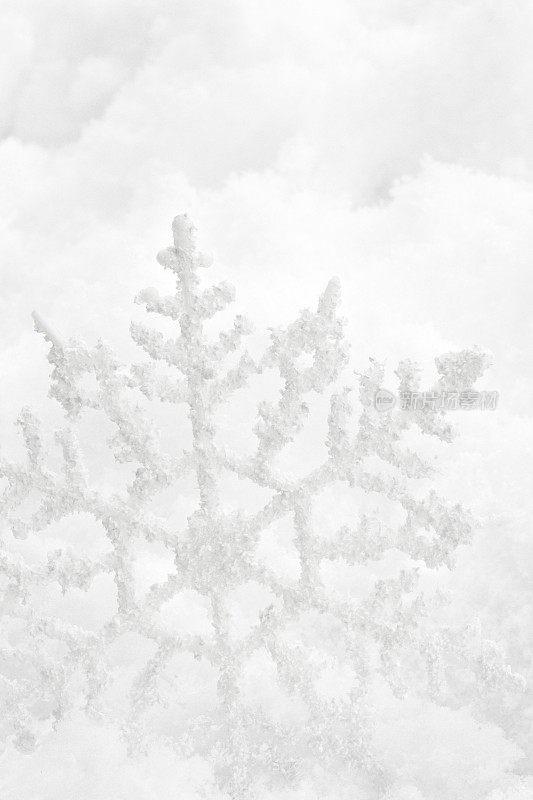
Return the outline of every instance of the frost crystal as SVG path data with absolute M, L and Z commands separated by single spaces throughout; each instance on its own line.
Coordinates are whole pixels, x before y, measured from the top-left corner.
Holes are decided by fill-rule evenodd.
M 0 665 L 3 739 L 28 753 L 67 715 L 83 708 L 94 719 L 119 724 L 133 758 L 160 740 L 182 756 L 201 756 L 211 765 L 221 796 L 234 799 L 258 797 L 259 788 L 297 785 L 310 776 L 326 785 L 328 775 L 371 796 L 419 796 L 415 788 L 402 788 L 375 742 L 376 689 L 399 702 L 414 694 L 437 705 L 457 707 L 470 703 L 481 715 L 492 697 L 520 686 L 520 679 L 506 667 L 504 653 L 472 626 L 447 622 L 439 592 L 422 595 L 419 576 L 453 564 L 455 550 L 471 540 L 472 524 L 466 512 L 425 487 L 432 473 L 427 462 L 400 442 L 410 428 L 449 442 L 452 432 L 442 413 L 429 409 L 378 413 L 372 401 L 384 378 L 383 366 L 373 360 L 355 388 L 337 383 L 348 361 L 336 279 L 329 283 L 314 312 L 305 309 L 289 327 L 271 330 L 269 347 L 259 359 L 245 351 L 226 366 L 252 328 L 241 316 L 212 343 L 204 325 L 235 298 L 227 282 L 202 290 L 198 270 L 209 262 L 196 252 L 193 225 L 182 215 L 173 222 L 174 245 L 158 253 L 158 262 L 176 275 L 177 293 L 162 298 L 154 287 L 142 291 L 135 300 L 177 324 L 175 339 L 142 324 L 131 324 L 131 336 L 149 358 L 125 369 L 101 341 L 92 349 L 77 341 L 63 343 L 36 314 L 35 325 L 50 344 L 51 394 L 65 410 L 65 426 L 54 434 L 61 457 L 60 468 L 49 466 L 37 417 L 24 408 L 18 420 L 28 454 L 24 465 L 0 461 L 0 475 L 6 484 L 1 506 L 5 523 L 1 561 L 4 624 Z M 258 404 L 254 451 L 244 456 L 216 438 L 219 411 L 239 389 L 269 373 L 282 383 L 278 398 Z M 117 463 L 133 469 L 124 490 L 104 490 L 92 481 L 77 432 L 86 415 L 99 414 L 113 432 L 107 442 Z M 323 460 L 298 475 L 283 467 L 282 453 L 305 431 L 314 398 L 330 396 Z M 106 577 L 114 581 L 115 603 L 107 619 L 84 624 L 61 612 L 61 598 L 80 596 Z M 151 402 L 186 406 L 192 436 L 190 445 L 169 453 L 149 412 Z M 471 387 L 487 365 L 481 353 L 465 351 L 436 359 L 440 388 Z M 225 476 L 238 478 L 243 502 L 251 485 L 267 498 L 258 509 L 230 508 L 225 501 Z M 144 590 L 138 584 L 148 546 L 168 555 L 168 573 Z M 335 491 L 375 499 L 375 506 L 354 504 L 351 523 L 336 525 Z M 199 498 L 181 528 L 167 511 L 169 493 L 177 507 L 191 502 L 186 480 L 193 475 Z M 90 520 L 104 530 L 108 545 L 98 554 L 89 535 L 81 552 L 77 535 Z M 418 388 L 417 366 L 405 361 L 398 368 L 399 390 Z M 235 632 L 234 611 L 240 597 L 241 611 L 256 615 L 245 630 Z M 315 506 L 330 497 L 328 535 Z M 365 573 L 365 589 L 343 588 L 340 575 L 352 574 L 357 585 Z M 188 621 L 202 608 L 210 624 L 200 632 Z M 283 568 L 288 548 L 296 555 L 296 573 Z M 173 629 L 165 612 L 174 605 L 180 625 Z M 276 560 L 276 537 L 281 529 L 285 538 Z M 58 548 L 60 525 L 67 540 Z

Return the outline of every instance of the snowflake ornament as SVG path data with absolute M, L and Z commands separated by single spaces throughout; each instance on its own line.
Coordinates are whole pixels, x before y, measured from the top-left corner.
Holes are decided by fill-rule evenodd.
M 24 465 L 0 460 L 0 474 L 6 485 L 1 502 L 3 547 L 0 560 L 3 620 L 0 671 L 3 743 L 31 753 L 70 714 L 84 710 L 94 720 L 118 725 L 134 759 L 160 740 L 182 757 L 200 756 L 211 766 L 219 797 L 241 800 L 311 781 L 324 788 L 332 780 L 363 797 L 422 797 L 416 786 L 402 786 L 375 744 L 375 692 L 384 685 L 397 703 L 414 694 L 439 705 L 456 707 L 519 684 L 496 645 L 486 642 L 474 626 L 442 623 L 439 593 L 427 598 L 419 587 L 421 575 L 452 567 L 455 551 L 472 537 L 472 519 L 459 505 L 448 503 L 431 488 L 422 493 L 413 486 L 431 484 L 432 468 L 401 441 L 410 428 L 447 443 L 453 436 L 444 413 L 430 409 L 377 411 L 373 401 L 384 380 L 384 367 L 373 360 L 354 386 L 341 383 L 349 360 L 337 279 L 329 282 L 314 311 L 304 310 L 290 326 L 270 330 L 270 343 L 259 359 L 241 348 L 252 327 L 241 315 L 212 342 L 205 325 L 234 299 L 234 289 L 226 282 L 204 289 L 199 274 L 210 262 L 196 251 L 194 227 L 185 214 L 173 221 L 174 244 L 159 253 L 156 260 L 176 277 L 176 293 L 161 297 L 156 288 L 142 290 L 135 301 L 175 325 L 174 338 L 139 323 L 131 324 L 131 337 L 144 353 L 143 360 L 125 367 L 101 341 L 93 349 L 76 340 L 63 343 L 36 313 L 35 326 L 50 344 L 51 396 L 62 406 L 65 422 L 54 435 L 61 465 L 50 465 L 38 418 L 25 408 L 18 419 L 27 454 Z M 272 375 L 281 386 L 277 399 L 258 403 L 253 452 L 244 455 L 220 444 L 217 427 L 220 409 L 257 377 Z M 106 442 L 118 470 L 129 470 L 125 487 L 104 489 L 92 480 L 77 430 L 88 416 L 113 431 Z M 323 461 L 298 475 L 283 469 L 283 451 L 309 430 L 310 405 L 322 394 L 329 402 Z M 327 536 L 317 522 L 316 505 L 338 490 L 383 501 L 383 514 L 353 507 L 353 524 L 342 524 Z M 109 617 L 81 624 L 60 613 L 62 598 L 81 597 L 100 581 L 113 582 L 114 596 Z M 473 385 L 488 363 L 476 350 L 438 358 L 439 389 Z M 164 404 L 187 412 L 188 436 L 175 452 L 167 452 L 149 408 Z M 166 575 L 141 591 L 138 580 L 147 546 L 165 554 L 171 567 Z M 183 487 L 192 479 L 198 499 L 181 528 L 167 509 L 184 503 Z M 415 365 L 404 361 L 398 368 L 399 390 L 416 391 L 419 379 Z M 260 556 L 274 551 L 285 534 L 297 563 L 292 575 L 283 570 L 283 546 L 277 560 Z M 228 473 L 237 480 L 244 501 L 237 510 L 226 503 L 224 476 Z M 244 498 L 252 484 L 267 500 L 252 511 Z M 345 590 L 342 577 L 351 574 L 364 581 L 365 591 Z M 180 632 L 168 625 L 168 608 L 179 608 Z M 105 545 L 100 553 L 91 531 L 98 527 Z M 235 633 L 235 608 L 248 623 Z M 85 527 L 87 548 L 81 552 L 76 543 Z M 202 613 L 207 621 L 200 631 L 193 620 Z M 397 509 L 396 522 L 387 522 L 389 507 Z M 335 503 L 328 513 L 335 529 Z

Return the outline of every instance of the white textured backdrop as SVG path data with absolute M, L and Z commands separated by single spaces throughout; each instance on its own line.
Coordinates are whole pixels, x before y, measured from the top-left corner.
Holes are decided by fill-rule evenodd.
M 505 3 L 489 0 L 233 1 L 218 2 L 3 0 L 0 33 L 0 297 L 0 431 L 6 453 L 20 453 L 12 422 L 23 404 L 30 404 L 45 419 L 49 413 L 47 345 L 34 331 L 30 312 L 36 308 L 61 337 L 78 336 L 92 344 L 100 337 L 129 359 L 129 319 L 141 317 L 131 300 L 142 286 L 169 286 L 153 255 L 169 242 L 169 222 L 176 213 L 187 212 L 199 228 L 200 247 L 216 257 L 211 279 L 229 279 L 237 288 L 237 309 L 252 317 L 259 329 L 290 322 L 302 307 L 313 306 L 331 275 L 339 275 L 353 368 L 365 369 L 371 355 L 393 368 L 401 357 L 421 362 L 429 386 L 436 354 L 478 345 L 492 354 L 493 366 L 483 377 L 483 387 L 501 392 L 496 413 L 455 415 L 461 438 L 443 458 L 441 481 L 450 497 L 463 501 L 482 519 L 472 547 L 462 550 L 451 584 L 459 615 L 467 608 L 506 651 L 510 666 L 532 679 L 533 615 L 530 471 L 533 435 L 531 404 L 533 393 L 531 257 L 533 252 L 533 4 L 528 0 Z M 116 731 L 110 731 L 106 745 L 84 721 L 71 720 L 33 756 L 5 753 L 6 798 L 16 800 L 69 798 L 99 800 L 123 796 L 166 799 L 167 781 L 149 787 L 141 767 L 125 763 Z M 532 688 L 528 689 L 505 733 L 524 752 L 513 767 L 515 775 L 531 775 Z M 450 784 L 423 800 L 486 800 L 456 779 L 462 758 L 450 756 Z M 200 768 L 183 764 L 175 796 L 193 796 Z M 160 751 L 148 771 L 151 776 L 172 773 L 170 754 Z M 522 800 L 516 783 L 508 795 L 496 779 L 489 800 Z M 107 788 L 93 788 L 79 776 L 109 769 Z M 401 718 L 382 747 L 394 751 L 394 731 L 403 736 Z M 401 800 L 421 800 L 414 789 Z

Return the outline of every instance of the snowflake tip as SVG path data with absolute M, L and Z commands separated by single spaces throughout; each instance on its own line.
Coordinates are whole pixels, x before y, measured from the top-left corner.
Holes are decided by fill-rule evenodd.
M 195 247 L 195 227 L 189 219 L 187 215 L 183 214 L 175 217 L 172 224 L 174 242 L 175 248 L 190 252 L 194 251 Z
M 60 339 L 38 313 L 36 310 L 32 311 L 32 316 L 34 323 L 34 327 L 36 331 L 43 334 L 44 338 L 52 344 L 55 348 L 62 349 L 62 344 Z
M 332 277 L 328 283 L 324 292 L 320 298 L 318 307 L 319 313 L 332 313 L 340 301 L 340 282 L 338 277 Z

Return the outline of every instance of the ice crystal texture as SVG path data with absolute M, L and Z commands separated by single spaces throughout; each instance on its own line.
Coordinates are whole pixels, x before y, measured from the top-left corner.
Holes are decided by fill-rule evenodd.
M 384 384 L 384 367 L 376 361 L 349 386 L 348 350 L 338 309 L 339 282 L 330 281 L 313 312 L 305 309 L 289 327 L 270 330 L 270 344 L 259 358 L 240 350 L 252 327 L 240 315 L 214 342 L 205 328 L 235 298 L 226 282 L 203 290 L 199 274 L 209 261 L 197 253 L 193 226 L 185 215 L 173 222 L 174 244 L 156 257 L 176 277 L 176 294 L 161 297 L 156 289 L 144 289 L 135 300 L 176 328 L 175 339 L 139 323 L 130 332 L 144 359 L 126 368 L 101 341 L 92 349 L 75 340 L 63 343 L 36 313 L 34 323 L 50 344 L 51 395 L 64 410 L 64 425 L 54 433 L 58 451 L 50 460 L 37 417 L 24 408 L 18 421 L 28 455 L 24 464 L 0 461 L 0 474 L 6 486 L 2 499 L 3 547 L 1 555 L 3 626 L 0 660 L 3 742 L 28 754 L 41 746 L 66 717 L 83 712 L 97 724 L 115 724 L 134 760 L 159 742 L 182 759 L 199 757 L 211 770 L 202 797 L 254 798 L 300 786 L 311 787 L 305 797 L 422 798 L 423 786 L 395 762 L 390 738 L 413 736 L 402 720 L 416 720 L 414 700 L 431 715 L 423 739 L 438 731 L 445 737 L 457 727 L 467 739 L 481 720 L 497 722 L 508 697 L 521 690 L 521 679 L 507 667 L 501 645 L 485 640 L 475 624 L 446 617 L 446 596 L 427 583 L 440 567 L 452 569 L 457 548 L 470 542 L 473 522 L 464 509 L 441 498 L 431 486 L 432 466 L 403 441 L 412 429 L 449 443 L 453 432 L 443 412 L 426 410 L 377 412 L 373 396 Z M 219 440 L 220 411 L 235 395 L 267 375 L 281 386 L 277 397 L 259 403 L 248 453 Z M 487 366 L 485 355 L 474 349 L 437 358 L 438 390 L 471 388 Z M 118 490 L 101 465 L 100 482 L 90 473 L 79 432 L 88 416 L 110 434 L 106 441 L 126 485 Z M 289 469 L 282 456 L 302 434 L 317 436 L 309 408 L 320 395 L 327 401 L 323 460 Z M 175 408 L 177 439 L 169 449 L 150 414 L 151 402 Z M 407 360 L 397 367 L 398 391 L 420 389 L 417 367 Z M 469 797 L 482 797 L 494 785 L 487 766 L 475 773 Z M 62 600 L 91 598 L 86 614 L 63 613 Z M 164 573 L 147 586 L 142 571 L 154 557 Z M 337 523 L 340 505 L 351 493 L 356 499 L 348 522 Z M 502 748 L 491 727 L 487 750 Z M 234 477 L 233 502 L 228 504 L 225 492 Z M 500 760 L 511 765 L 515 754 L 505 751 Z M 262 498 L 254 509 L 248 501 L 251 495 Z M 93 442 L 84 441 L 91 461 Z M 456 797 L 444 786 L 441 797 Z M 112 579 L 112 602 L 105 604 Z

